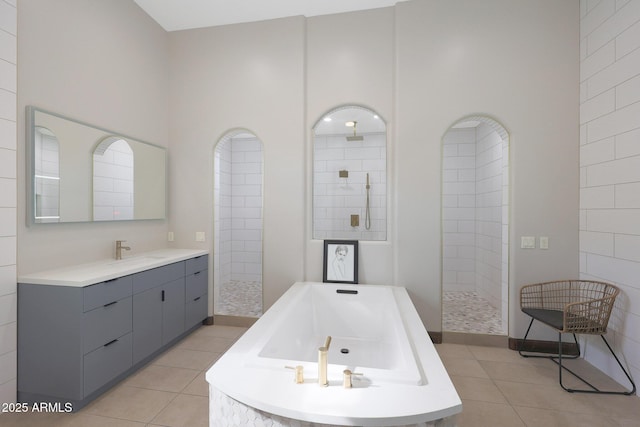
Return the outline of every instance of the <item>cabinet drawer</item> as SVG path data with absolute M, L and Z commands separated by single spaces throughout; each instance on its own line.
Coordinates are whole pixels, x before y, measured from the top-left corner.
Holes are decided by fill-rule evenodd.
M 186 260 L 186 276 L 202 270 L 208 269 L 208 255 L 204 255 L 197 257 Z
M 132 366 L 132 347 L 131 332 L 108 344 L 98 348 L 84 356 L 83 378 L 84 392 L 85 397 L 96 390 L 128 369 Z
M 206 294 L 208 289 L 208 270 L 206 270 L 197 272 L 186 277 L 186 301 L 189 302 L 195 298 Z
M 185 328 L 188 329 L 200 323 L 207 317 L 208 313 L 208 305 L 206 295 L 204 295 L 192 300 L 187 300 L 185 307 L 186 312 L 185 317 Z
M 179 262 L 156 268 L 138 273 L 133 275 L 133 293 L 136 294 L 144 291 L 181 278 L 185 276 L 185 264 L 184 260 Z
M 83 355 L 119 337 L 124 335 L 132 330 L 132 296 L 126 298 L 97 308 L 88 312 L 84 313 L 83 344 Z
M 86 312 L 98 307 L 99 307 L 132 295 L 132 276 L 121 277 L 85 287 L 83 290 L 84 307 L 83 311 Z

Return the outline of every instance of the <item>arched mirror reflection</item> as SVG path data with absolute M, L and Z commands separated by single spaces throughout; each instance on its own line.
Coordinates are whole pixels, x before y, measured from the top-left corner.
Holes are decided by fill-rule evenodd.
M 34 129 L 34 204 L 35 211 L 34 214 L 35 222 L 41 223 L 54 222 L 59 222 L 60 218 L 60 179 L 59 142 L 56 136 L 50 129 L 37 125 Z
M 228 133 L 220 139 L 214 150 L 214 246 L 213 250 L 214 280 L 214 315 L 249 317 L 261 317 L 263 308 L 262 295 L 263 173 L 263 149 L 261 140 L 253 134 L 244 130 L 236 130 Z
M 100 142 L 94 151 L 93 158 L 93 221 L 128 220 L 134 219 L 134 152 L 127 141 L 119 137 L 112 136 L 106 138 Z
M 343 106 L 330 111 L 314 125 L 313 157 L 313 239 L 346 239 L 384 241 L 387 237 L 387 211 L 386 124 L 376 112 L 360 106 Z

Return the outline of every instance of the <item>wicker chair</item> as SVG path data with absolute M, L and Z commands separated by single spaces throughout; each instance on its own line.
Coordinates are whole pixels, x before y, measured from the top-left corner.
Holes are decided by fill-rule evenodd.
M 614 304 L 616 298 L 620 291 L 616 286 L 607 283 L 587 280 L 566 280 L 527 285 L 523 286 L 520 291 L 520 303 L 521 311 L 530 316 L 531 321 L 524 337 L 519 346 L 519 354 L 524 357 L 539 357 L 548 358 L 559 365 L 559 382 L 562 388 L 569 392 L 576 392 L 631 395 L 635 394 L 636 386 L 629 374 L 625 369 L 604 336 Z M 562 364 L 563 359 L 569 358 L 574 359 L 580 357 L 580 347 L 575 334 L 583 334 L 600 335 L 605 344 L 632 385 L 632 391 L 603 391 L 594 386 Z M 526 340 L 534 320 L 538 321 L 558 331 L 558 354 L 542 356 L 524 353 Z M 564 386 L 562 379 L 563 368 L 587 385 L 591 389 L 573 389 Z M 562 333 L 571 333 L 577 347 L 577 353 L 570 356 L 563 355 Z M 527 349 L 527 353 L 536 352 Z

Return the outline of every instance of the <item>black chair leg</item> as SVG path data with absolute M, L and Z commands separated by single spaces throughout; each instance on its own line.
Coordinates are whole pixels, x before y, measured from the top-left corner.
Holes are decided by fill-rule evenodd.
M 636 386 L 630 375 L 624 367 L 619 359 L 603 335 L 600 335 L 610 352 L 629 381 L 632 387 L 631 391 L 615 391 L 601 390 L 596 387 L 574 372 L 565 366 L 562 365 L 562 350 L 561 333 L 559 333 L 559 354 L 557 362 L 554 357 L 552 360 L 559 365 L 559 382 L 562 388 L 567 391 L 572 393 L 576 392 L 585 393 L 601 394 L 620 395 L 634 395 L 636 391 Z M 585 384 L 591 388 L 589 389 L 574 389 L 565 387 L 562 381 L 562 372 L 563 368 Z
M 576 335 L 572 334 L 578 350 L 578 355 L 564 356 L 562 352 L 563 343 L 562 340 L 562 333 L 558 333 L 558 355 L 540 355 L 524 354 L 523 351 L 528 352 L 532 352 L 524 349 L 527 338 L 534 320 L 536 319 L 532 318 L 524 337 L 519 346 L 518 351 L 522 357 L 531 358 L 548 358 L 559 366 L 558 378 L 560 386 L 565 390 L 572 393 L 576 392 L 585 393 L 603 394 L 624 395 L 634 395 L 636 392 L 636 386 L 630 375 L 624 367 L 619 359 L 603 335 L 600 335 L 610 352 L 629 381 L 632 387 L 631 391 L 613 391 L 601 390 L 596 387 L 580 376 L 562 364 L 563 359 L 575 359 L 580 357 L 580 347 Z M 562 373 L 565 370 L 591 388 L 589 389 L 575 389 L 567 387 L 563 384 Z

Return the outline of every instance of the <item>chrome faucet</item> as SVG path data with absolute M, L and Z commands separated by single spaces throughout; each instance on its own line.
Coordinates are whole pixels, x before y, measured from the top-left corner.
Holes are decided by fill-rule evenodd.
M 115 255 L 116 260 L 121 260 L 122 258 L 122 250 L 130 250 L 131 248 L 127 246 L 122 246 L 122 243 L 127 241 L 125 240 L 116 240 L 116 257 Z
M 319 347 L 318 352 L 318 382 L 320 386 L 328 386 L 327 373 L 328 358 L 327 357 L 329 348 L 331 341 L 331 336 L 327 336 L 325 343 L 323 347 Z

